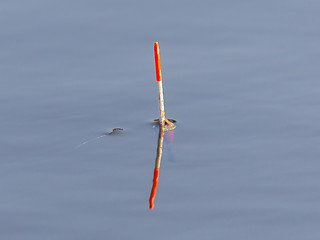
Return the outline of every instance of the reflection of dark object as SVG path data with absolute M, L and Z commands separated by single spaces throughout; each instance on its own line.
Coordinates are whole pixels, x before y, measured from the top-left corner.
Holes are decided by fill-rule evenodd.
M 118 132 L 124 130 L 121 128 L 114 128 L 111 132 L 103 134 L 106 135 L 110 135 L 118 133 Z

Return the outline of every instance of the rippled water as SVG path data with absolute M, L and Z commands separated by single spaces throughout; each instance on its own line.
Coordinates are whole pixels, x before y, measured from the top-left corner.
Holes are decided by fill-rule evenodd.
M 320 173 L 320 131 L 318 106 L 320 102 L 319 43 L 320 3 L 316 1 L 201 1 L 148 1 L 1 1 L 0 6 L 0 61 L 1 77 L 0 100 L 0 135 L 1 170 L 0 231 L 3 239 L 207 239 L 319 239 Z M 149 211 L 149 201 L 157 152 L 158 130 L 152 120 L 158 118 L 157 87 L 154 69 L 153 44 L 156 40 L 160 43 L 166 114 L 178 122 L 174 134 L 164 137 L 162 158 L 154 210 Z M 108 135 L 77 147 L 81 143 L 109 132 L 116 127 L 125 129 L 116 134 Z

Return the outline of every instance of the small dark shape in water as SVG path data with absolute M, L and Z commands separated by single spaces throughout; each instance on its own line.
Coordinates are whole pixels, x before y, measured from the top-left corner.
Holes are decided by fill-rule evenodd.
M 118 133 L 118 132 L 123 130 L 123 128 L 114 128 L 111 132 L 107 133 L 104 134 L 107 135 L 111 135 L 117 133 Z
M 92 139 L 86 140 L 88 141 L 83 142 L 76 147 L 79 147 L 83 145 L 93 141 L 104 137 L 108 135 L 115 135 L 124 129 L 120 128 L 114 128 L 111 132 L 107 133 L 105 133 L 102 135 Z

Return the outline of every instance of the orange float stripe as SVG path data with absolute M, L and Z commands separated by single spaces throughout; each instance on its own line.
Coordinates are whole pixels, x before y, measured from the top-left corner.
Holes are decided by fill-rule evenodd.
M 151 209 L 151 211 L 154 207 L 154 200 L 155 198 L 158 185 L 159 172 L 159 168 L 156 168 L 154 169 L 153 184 L 149 200 L 149 209 Z
M 155 62 L 156 72 L 156 78 L 159 83 L 162 79 L 161 72 L 160 55 L 159 50 L 159 46 L 158 42 L 155 42 L 154 45 Z

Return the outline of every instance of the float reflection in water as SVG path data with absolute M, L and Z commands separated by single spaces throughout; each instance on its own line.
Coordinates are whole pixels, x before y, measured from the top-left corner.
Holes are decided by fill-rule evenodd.
M 154 200 L 156 195 L 158 184 L 159 173 L 161 160 L 162 154 L 163 142 L 164 132 L 164 128 L 160 126 L 159 128 L 159 132 L 157 148 L 157 156 L 156 156 L 154 172 L 153 177 L 153 183 L 150 195 L 149 202 L 149 209 L 154 209 Z
M 157 147 L 157 153 L 155 162 L 155 166 L 153 176 L 153 183 L 150 195 L 149 202 L 149 208 L 150 210 L 154 209 L 154 202 L 156 195 L 158 184 L 159 177 L 159 173 L 162 155 L 163 149 L 163 145 L 164 135 L 166 135 L 168 141 L 172 141 L 174 136 L 174 129 L 177 127 L 171 122 L 175 122 L 175 120 L 171 119 L 165 124 L 163 128 L 160 123 L 159 130 L 158 140 Z M 161 121 L 155 120 L 156 122 L 160 122 Z

